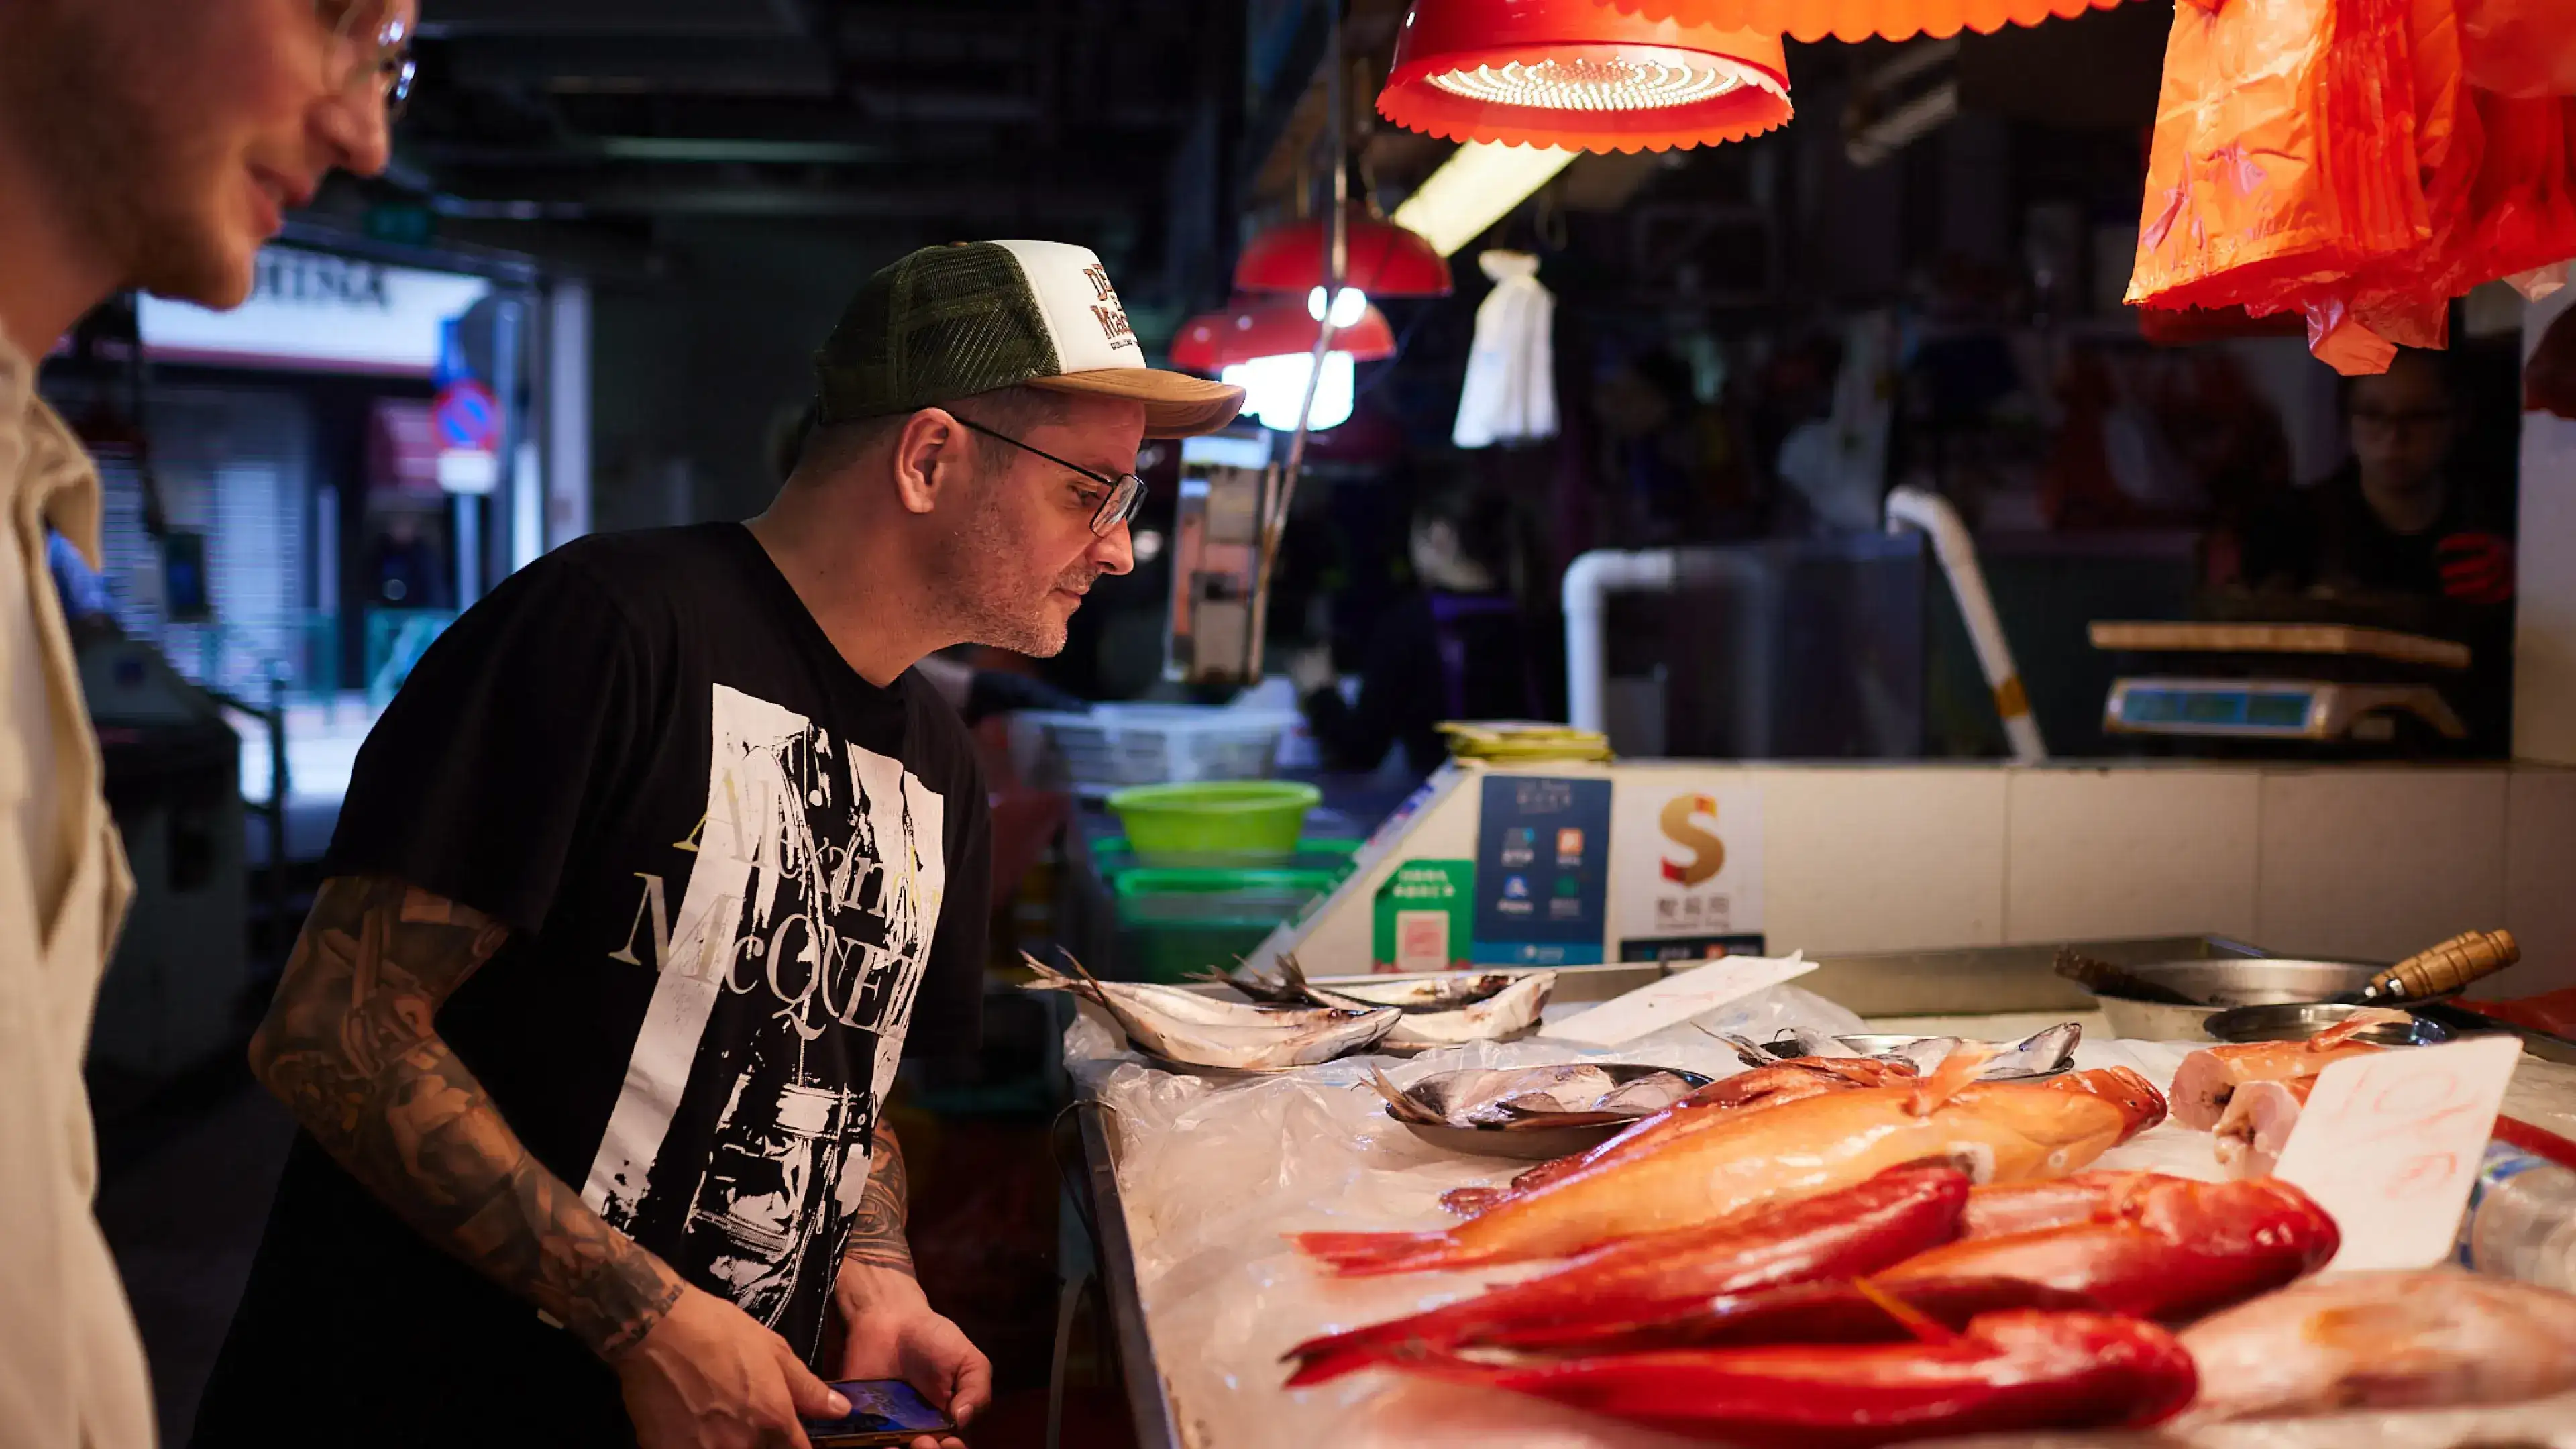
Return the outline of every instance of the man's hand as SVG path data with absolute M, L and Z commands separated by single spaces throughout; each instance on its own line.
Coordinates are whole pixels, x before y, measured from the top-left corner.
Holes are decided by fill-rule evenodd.
M 943 1406 L 952 1423 L 963 1427 L 991 1401 L 991 1364 L 952 1321 L 932 1310 L 916 1280 L 898 1269 L 845 1259 L 835 1285 L 834 1308 L 843 1339 L 837 1357 L 831 1361 L 832 1377 L 838 1380 L 901 1378 L 931 1403 Z M 914 1440 L 911 1449 L 966 1449 L 960 1438 L 922 1436 Z
M 849 1413 L 847 1401 L 807 1369 L 783 1339 L 728 1302 L 693 1287 L 684 1287 L 679 1298 L 639 1343 L 613 1361 L 624 1404 L 645 1449 L 811 1449 L 799 1418 L 828 1419 Z

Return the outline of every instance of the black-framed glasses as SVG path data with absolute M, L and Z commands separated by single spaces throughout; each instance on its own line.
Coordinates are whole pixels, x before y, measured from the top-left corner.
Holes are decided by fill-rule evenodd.
M 335 88 L 358 91 L 363 83 L 370 83 L 383 104 L 388 125 L 400 117 L 411 95 L 418 65 L 411 52 L 411 29 L 394 7 L 379 0 L 315 0 L 316 15 L 328 25 L 332 39 L 330 64 L 335 73 L 328 78 Z M 373 16 L 375 32 L 362 37 L 360 27 Z
M 1141 506 L 1146 490 L 1143 480 L 1133 473 L 1113 477 L 1098 473 L 1039 449 L 961 416 L 951 413 L 952 417 L 969 430 L 1020 449 L 1071 471 L 1104 487 L 1108 492 L 1089 524 L 1095 536 L 1104 536 L 1120 524 L 1132 519 Z

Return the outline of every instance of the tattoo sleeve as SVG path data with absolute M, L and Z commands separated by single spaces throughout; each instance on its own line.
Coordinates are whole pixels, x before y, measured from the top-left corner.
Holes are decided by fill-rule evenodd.
M 881 1120 L 876 1126 L 871 1151 L 873 1164 L 844 1254 L 844 1261 L 894 1269 L 908 1275 L 914 1274 L 914 1263 L 905 1233 L 908 1204 L 908 1175 L 901 1147 L 890 1126 Z
M 250 1053 L 254 1072 L 347 1171 L 428 1239 L 542 1310 L 602 1357 L 612 1359 L 642 1339 L 679 1297 L 681 1282 L 666 1265 L 605 1222 L 525 1149 L 479 1083 L 433 1028 L 435 1012 L 505 942 L 507 927 L 482 913 L 392 879 L 341 877 L 324 882 Z

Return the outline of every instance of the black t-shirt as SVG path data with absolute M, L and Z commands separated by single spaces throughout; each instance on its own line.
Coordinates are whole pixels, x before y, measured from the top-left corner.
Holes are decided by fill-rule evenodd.
M 2439 550 L 2444 541 L 2465 532 L 2506 534 L 2511 530 L 2482 507 L 2480 498 L 2459 480 L 2450 481 L 2442 510 L 2428 527 L 2411 534 L 2396 533 L 2383 522 L 2362 491 L 2357 468 L 2349 463 L 2335 473 L 2259 515 L 2249 531 L 2244 562 L 2245 580 L 2255 586 L 2327 589 L 2343 595 L 2406 596 L 2438 601 L 2443 595 Z
M 731 523 L 582 539 L 530 565 L 469 611 L 426 654 L 359 754 L 325 872 L 390 875 L 495 915 L 512 928 L 507 944 L 443 1006 L 436 1025 L 533 1154 L 604 1216 L 699 1287 L 731 1299 L 811 1358 L 863 1184 L 878 1109 L 904 1051 L 969 1051 L 978 1037 L 990 870 L 987 798 L 964 726 L 916 673 L 880 690 L 849 668 L 749 531 Z M 235 1323 L 200 1410 L 198 1443 L 623 1443 L 631 1438 L 611 1373 L 532 1308 L 418 1236 L 299 1133 Z

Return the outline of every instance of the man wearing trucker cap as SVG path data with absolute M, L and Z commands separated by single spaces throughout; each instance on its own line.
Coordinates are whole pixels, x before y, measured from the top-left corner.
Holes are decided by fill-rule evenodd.
M 1050 654 L 1097 576 L 1127 570 L 1139 440 L 1215 430 L 1238 413 L 1238 390 L 1146 367 L 1106 273 L 1087 249 L 1043 241 L 926 248 L 871 276 L 818 356 L 818 433 L 767 513 L 754 520 L 582 539 L 521 570 L 459 620 L 425 656 L 360 753 L 315 906 L 252 1050 L 254 1069 L 302 1123 L 245 1296 L 199 1413 L 199 1444 L 803 1445 L 799 1421 L 845 1411 L 827 1380 L 905 1378 L 962 1424 L 990 1398 L 989 1365 L 911 1278 L 901 1154 L 880 1113 L 904 1049 L 953 1052 L 976 1041 L 990 866 L 985 795 L 963 726 L 909 667 L 933 650 L 968 640 Z

